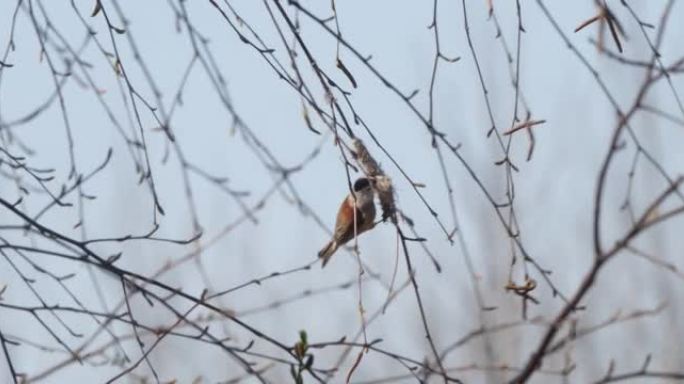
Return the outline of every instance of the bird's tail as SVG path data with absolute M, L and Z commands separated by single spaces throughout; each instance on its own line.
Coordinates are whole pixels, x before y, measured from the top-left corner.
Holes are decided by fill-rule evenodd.
M 338 248 L 338 244 L 335 240 L 331 240 L 326 246 L 319 251 L 318 256 L 318 257 L 322 259 L 322 268 L 325 267 L 328 262 L 330 258 L 335 252 Z

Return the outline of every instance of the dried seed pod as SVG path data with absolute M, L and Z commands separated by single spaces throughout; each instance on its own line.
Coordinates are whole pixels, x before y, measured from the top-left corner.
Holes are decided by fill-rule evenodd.
M 373 181 L 372 185 L 378 195 L 383 213 L 383 220 L 390 219 L 393 223 L 397 224 L 396 207 L 394 196 L 394 191 L 391 179 L 385 175 L 383 171 L 377 162 L 370 154 L 361 140 L 356 137 L 353 141 L 353 145 L 356 159 L 368 177 Z

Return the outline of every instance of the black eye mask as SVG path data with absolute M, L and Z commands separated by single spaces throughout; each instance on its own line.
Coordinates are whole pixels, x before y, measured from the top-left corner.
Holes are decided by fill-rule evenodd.
M 366 178 L 360 178 L 355 181 L 353 188 L 355 192 L 361 191 L 361 190 L 369 187 L 370 183 L 368 179 Z

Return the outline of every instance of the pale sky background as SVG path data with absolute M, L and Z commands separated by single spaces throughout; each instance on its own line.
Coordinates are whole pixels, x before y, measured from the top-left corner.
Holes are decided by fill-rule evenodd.
M 536 147 L 532 161 L 526 162 L 527 134 L 515 135 L 511 153 L 520 172 L 515 174 L 516 206 L 523 242 L 534 259 L 553 272 L 550 278 L 565 295 L 571 295 L 592 261 L 592 207 L 597 174 L 617 117 L 592 75 L 566 47 L 535 1 L 524 1 L 520 85 L 535 118 L 547 121 L 535 129 Z M 209 1 L 186 1 L 192 24 L 206 37 L 227 84 L 233 106 L 242 119 L 285 166 L 296 166 L 323 141 L 320 154 L 291 179 L 303 199 L 330 229 L 338 206 L 348 190 L 343 162 L 331 135 L 317 136 L 305 127 L 299 95 L 277 76 L 256 50 L 241 42 Z M 580 383 L 600 379 L 613 358 L 619 370 L 637 370 L 649 352 L 655 369 L 684 370 L 681 299 L 684 289 L 680 278 L 626 253 L 613 261 L 602 272 L 578 324 L 585 327 L 604 321 L 620 310 L 625 313 L 668 305 L 660 314 L 612 326 L 576 343 L 545 361 L 544 369 L 561 370 L 567 352 L 578 367 L 568 381 Z M 80 173 L 96 168 L 111 146 L 114 158 L 104 171 L 86 184 L 83 191 L 98 198 L 85 203 L 85 224 L 88 238 L 145 234 L 152 226 L 152 199 L 145 183 L 140 184 L 125 143 L 92 92 L 70 79 L 63 88 Z M 426 184 L 422 192 L 448 228 L 453 228 L 448 197 L 437 158 L 425 128 L 404 103 L 343 48 L 340 55 L 360 86 L 352 90 L 345 75 L 335 67 L 335 40 L 302 15 L 302 35 L 324 71 L 351 93 L 350 99 L 377 138 L 413 180 Z M 342 35 L 405 94 L 419 88 L 415 104 L 426 114 L 434 48 L 431 1 L 336 1 Z M 485 136 L 490 125 L 480 85 L 464 32 L 462 2 L 441 0 L 437 14 L 443 53 L 462 58 L 457 63 L 440 63 L 435 94 L 435 124 L 454 143 L 497 200 L 504 200 L 505 181 L 498 144 Z M 219 291 L 267 274 L 306 265 L 329 238 L 310 215 L 303 214 L 286 196 L 276 193 L 257 214 L 258 225 L 246 221 L 203 253 L 202 261 L 214 290 Z M 416 227 L 443 268 L 439 274 L 416 242 L 409 245 L 435 344 L 439 351 L 481 325 L 463 253 L 457 245 L 452 246 L 411 187 L 360 126 L 353 127 L 395 182 L 399 207 L 416 221 Z M 188 161 L 213 175 L 229 178 L 228 187 L 252 193 L 243 201 L 251 207 L 272 186 L 273 176 L 247 147 L 200 66 L 194 67 L 170 125 Z M 521 319 L 520 299 L 506 291 L 511 247 L 490 203 L 455 157 L 444 152 L 462 231 L 483 291 L 485 304 L 498 309 L 483 314 L 488 325 Z M 282 342 L 294 345 L 299 329 L 307 330 L 311 342 L 351 339 L 360 327 L 357 285 L 317 295 L 257 314 L 244 316 L 244 320 Z M 161 92 L 167 112 L 193 53 L 186 33 L 176 33 L 176 19 L 166 1 L 118 1 L 130 23 L 128 27 Z M 0 129 L 38 107 L 55 89 L 26 10 L 19 11 L 15 33 L 16 50 L 10 53 L 0 83 Z M 355 281 L 359 268 L 351 252 L 339 252 L 324 271 L 319 266 L 229 294 L 219 304 L 239 312 L 320 288 Z M 515 100 L 507 62 L 484 1 L 467 1 L 470 29 L 499 130 L 509 129 Z M 159 198 L 167 214 L 161 218 L 160 237 L 190 238 L 193 229 L 178 160 L 173 154 L 165 164 L 166 139 L 145 107 L 140 109 Z M 596 24 L 574 34 L 575 27 L 596 13 L 593 2 L 546 1 L 550 11 L 572 42 L 598 71 L 623 108 L 629 105 L 644 74 L 600 55 L 588 40 L 597 36 Z M 161 380 L 189 383 L 198 376 L 213 384 L 245 372 L 215 347 L 168 337 L 150 355 Z M 55 168 L 55 179 L 46 185 L 57 193 L 69 173 L 68 145 L 60 106 L 56 103 L 38 117 L 11 130 L 36 153 L 26 161 L 36 168 Z M 382 347 L 421 361 L 431 355 L 410 287 L 367 330 L 369 340 L 383 338 Z M 481 338 L 450 354 L 444 363 L 449 368 L 472 364 L 521 366 L 539 340 L 541 327 L 527 325 L 491 336 L 494 360 L 487 363 Z M 672 176 L 683 173 L 683 126 L 642 112 L 632 122 L 638 136 Z M 190 178 L 205 242 L 242 215 L 242 210 L 230 197 L 194 174 Z M 130 241 L 93 246 L 104 255 L 124 251 L 117 265 L 147 275 L 194 247 Z M 628 225 L 627 215 L 621 210 L 634 148 L 630 141 L 610 170 L 603 226 L 604 242 L 610 244 Z M 385 223 L 358 239 L 362 257 L 385 285 L 391 281 L 397 245 L 393 227 Z M 127 117 L 112 65 L 91 42 L 81 57 L 94 66 L 89 72 L 126 132 L 139 129 Z M 229 1 L 249 26 L 255 29 L 289 71 L 289 60 L 262 1 Z M 682 267 L 683 219 L 679 218 L 636 241 L 640 247 Z M 101 309 L 85 266 L 42 256 L 32 259 L 55 274 L 78 273 L 68 284 L 91 309 Z M 59 346 L 28 314 L 1 308 L 0 331 L 55 347 Z M 83 42 L 85 30 L 68 2 L 42 1 L 52 23 L 75 48 Z M 23 344 L 9 347 L 17 370 L 35 375 L 66 357 L 63 350 L 51 354 Z M 624 58 L 647 60 L 651 53 L 634 20 L 618 1 L 608 2 L 625 27 Z M 73 364 L 40 382 L 105 382 L 121 370 L 117 367 Z M 353 383 L 408 372 L 395 360 L 368 353 L 354 374 Z M 635 179 L 635 208 L 641 209 L 667 185 L 652 168 L 641 162 Z M 36 301 L 4 258 L 0 261 L 0 286 L 7 285 L 2 302 L 33 306 Z M 665 66 L 680 58 L 684 7 L 676 2 L 661 53 Z M 161 281 L 198 296 L 206 286 L 194 262 L 163 276 Z M 123 35 L 115 35 L 126 71 L 137 90 L 154 105 L 154 96 Z M 40 219 L 41 223 L 78 239 L 76 208 L 56 207 Z M 504 38 L 514 53 L 517 23 L 514 1 L 493 1 Z M 39 281 L 33 286 L 53 304 L 74 305 L 60 288 L 22 261 L 19 268 Z M 529 316 L 551 319 L 562 305 L 535 271 L 541 305 L 529 307 Z M 138 319 L 156 325 L 172 324 L 174 317 L 138 297 L 132 303 Z M 363 302 L 370 315 L 383 305 L 388 292 L 377 280 L 363 281 Z M 112 48 L 102 15 L 90 19 L 94 1 L 74 1 L 107 50 Z M 661 81 L 647 100 L 681 119 L 670 88 Z M 0 1 L 0 53 L 7 47 L 15 1 Z M 657 23 L 665 1 L 631 2 L 643 21 Z M 471 370 L 452 374 L 469 383 L 500 382 L 508 376 Z M 122 297 L 119 281 L 98 272 L 111 307 Z M 97 328 L 90 318 L 65 314 L 68 323 L 88 335 Z M 30 194 L 22 208 L 35 215 L 49 200 L 45 195 Z M 332 366 L 342 348 L 316 351 L 316 366 Z M 300 50 L 299 64 L 320 103 L 323 95 Z M 332 15 L 329 1 L 302 1 L 305 6 L 323 18 Z M 2 177 L 0 196 L 10 202 L 20 197 L 16 184 Z M 236 345 L 247 345 L 252 338 L 230 324 L 226 328 Z M 281 366 L 265 375 L 275 383 L 292 380 Z M 81 344 L 48 316 L 43 316 L 74 347 Z M 1 237 L 29 245 L 21 233 L 0 230 Z M 533 383 L 562 382 L 560 377 L 537 373 Z M 350 357 L 332 382 L 342 382 L 354 358 Z M 104 6 L 115 25 L 122 25 L 110 0 Z M 9 212 L 2 210 L 0 225 L 18 222 Z M 125 348 L 135 360 L 141 352 L 132 341 Z M 119 334 L 131 333 L 130 325 L 118 324 L 112 328 Z M 11 380 L 3 356 L 0 382 Z M 408 276 L 401 256 L 397 284 Z M 1 146 L 16 155 L 23 154 L 16 143 Z M 327 130 L 309 108 L 316 129 Z M 274 352 L 257 339 L 256 351 Z M 677 91 L 684 89 L 681 78 L 672 77 Z M 59 68 L 64 67 L 53 48 L 49 50 Z M 143 363 L 134 373 L 151 374 Z M 225 330 L 216 323 L 211 329 L 221 336 Z

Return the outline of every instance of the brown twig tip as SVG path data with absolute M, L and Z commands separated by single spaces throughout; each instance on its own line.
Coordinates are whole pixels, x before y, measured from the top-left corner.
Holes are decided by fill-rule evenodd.
M 607 7 L 601 6 L 598 14 L 582 22 L 574 31 L 576 33 L 589 25 L 593 24 L 594 22 L 599 21 L 599 38 L 601 41 L 605 30 L 605 25 L 607 24 L 612 37 L 619 52 L 622 53 L 623 51 L 622 45 L 619 36 L 626 37 L 622 27 L 617 19 Z M 598 49 L 602 50 L 602 44 L 600 44 Z
M 360 139 L 356 138 L 352 142 L 357 161 L 363 169 L 367 176 L 373 180 L 373 186 L 378 195 L 383 213 L 383 220 L 390 219 L 393 223 L 397 224 L 396 206 L 395 202 L 393 185 L 391 180 L 384 172 L 376 160 L 372 157 L 363 143 Z
M 580 31 L 582 29 L 598 20 L 603 18 L 603 13 L 600 13 L 586 20 L 579 25 L 574 31 L 575 33 Z
M 523 122 L 504 132 L 503 131 L 503 135 L 509 135 L 523 129 L 530 128 L 534 126 L 543 124 L 547 121 L 545 120 L 528 120 L 524 122 Z
M 599 22 L 599 42 L 598 46 L 599 50 L 603 51 L 603 46 L 602 42 L 606 23 L 607 25 L 616 47 L 621 54 L 622 52 L 622 44 L 620 41 L 620 36 L 626 39 L 625 33 L 620 23 L 607 6 L 601 6 L 597 14 L 584 21 L 575 29 L 575 34 L 585 27 L 592 24 L 597 21 Z
M 535 289 L 536 289 L 537 285 L 536 281 L 530 278 L 526 278 L 524 285 L 518 285 L 511 281 L 504 287 L 508 291 L 512 291 L 518 294 L 527 294 Z

